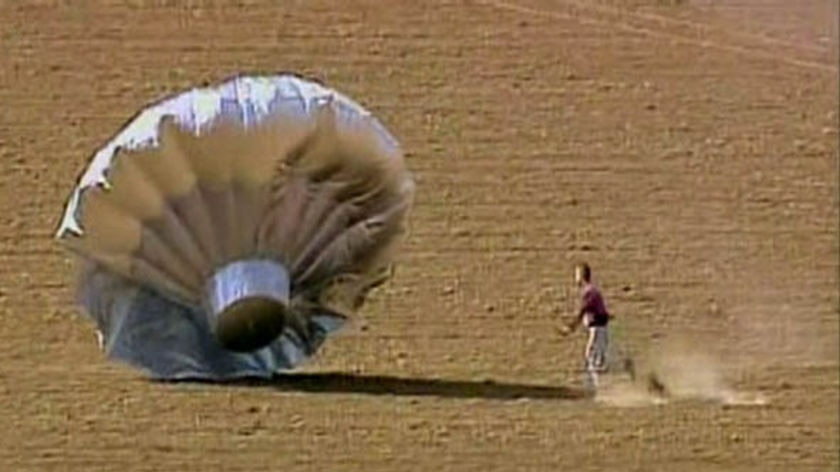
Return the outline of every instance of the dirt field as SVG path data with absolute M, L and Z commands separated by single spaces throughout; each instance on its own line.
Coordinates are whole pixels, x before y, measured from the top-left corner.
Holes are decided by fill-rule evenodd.
M 801 471 L 838 469 L 838 312 L 838 1 L 696 1 L 477 0 L 424 2 L 238 0 L 216 8 L 196 1 L 124 2 L 2 2 L 0 8 L 0 356 L 0 471 L 482 470 Z M 167 94 L 242 72 L 293 70 L 322 80 L 371 108 L 403 142 L 419 184 L 411 234 L 393 283 L 380 289 L 346 333 L 332 340 L 303 373 L 267 386 L 164 385 L 147 382 L 134 371 L 105 361 L 97 350 L 92 325 L 72 306 L 72 260 L 51 240 L 65 199 L 91 154 L 142 106 Z M 641 392 L 613 391 L 600 402 L 580 397 L 582 337 L 559 338 L 557 312 L 565 309 L 572 262 L 589 260 L 617 318 L 615 340 L 653 364 L 681 364 L 667 380 L 691 396 L 655 405 Z M 762 405 L 727 401 L 739 395 L 763 398 Z

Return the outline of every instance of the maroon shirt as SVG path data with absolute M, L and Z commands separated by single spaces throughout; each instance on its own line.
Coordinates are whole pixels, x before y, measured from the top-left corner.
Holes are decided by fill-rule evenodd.
M 581 306 L 580 313 L 584 318 L 586 325 L 590 327 L 597 326 L 606 326 L 609 320 L 610 316 L 600 290 L 594 284 L 588 283 L 581 289 Z

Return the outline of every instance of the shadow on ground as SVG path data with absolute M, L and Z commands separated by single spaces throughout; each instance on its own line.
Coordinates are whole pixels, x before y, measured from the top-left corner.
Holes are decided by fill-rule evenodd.
M 285 392 L 299 392 L 329 394 L 357 394 L 403 396 L 427 396 L 464 399 L 516 400 L 521 399 L 548 400 L 577 400 L 591 397 L 585 390 L 571 387 L 496 382 L 491 380 L 481 381 L 451 380 L 428 378 L 409 378 L 405 377 L 362 375 L 342 373 L 300 373 L 298 374 L 285 374 L 269 380 L 250 379 L 220 382 L 190 381 L 168 382 L 177 384 L 197 383 L 226 386 L 273 388 Z

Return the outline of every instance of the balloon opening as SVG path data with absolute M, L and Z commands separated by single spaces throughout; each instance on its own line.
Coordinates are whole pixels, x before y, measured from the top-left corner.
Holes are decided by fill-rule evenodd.
M 249 352 L 262 348 L 269 344 L 281 334 L 285 326 L 285 305 L 274 300 L 261 297 L 251 297 L 235 301 L 217 316 L 214 333 L 217 340 L 228 350 L 240 352 Z
M 210 326 L 217 341 L 228 350 L 240 352 L 250 352 L 265 347 L 281 335 L 286 323 L 286 313 L 289 301 L 290 283 L 286 269 L 276 261 L 266 260 L 244 260 L 231 263 L 218 270 L 207 282 L 207 301 Z

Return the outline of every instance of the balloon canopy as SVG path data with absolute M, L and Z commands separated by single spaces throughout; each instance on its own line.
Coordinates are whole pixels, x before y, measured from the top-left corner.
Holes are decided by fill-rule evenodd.
M 69 197 L 56 238 L 81 259 L 78 297 L 87 314 L 95 321 L 107 355 L 141 368 L 156 378 L 203 378 L 264 377 L 293 368 L 308 358 L 362 306 L 368 292 L 388 278 L 412 203 L 414 184 L 397 141 L 371 113 L 341 93 L 293 75 L 240 76 L 211 87 L 193 89 L 164 100 L 141 111 L 95 155 Z

